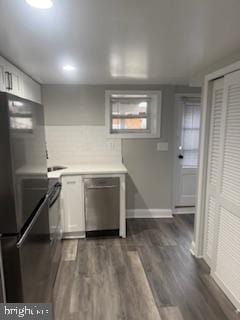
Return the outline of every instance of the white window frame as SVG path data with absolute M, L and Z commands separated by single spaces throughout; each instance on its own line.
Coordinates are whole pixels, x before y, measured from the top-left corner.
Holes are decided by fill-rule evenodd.
M 143 90 L 105 90 L 105 124 L 108 136 L 112 138 L 123 138 L 127 139 L 148 138 L 160 138 L 161 118 L 161 112 L 162 96 L 161 91 Z M 148 115 L 148 119 L 150 122 L 149 129 L 145 129 L 141 132 L 134 132 L 134 130 L 130 131 L 123 132 L 123 130 L 112 132 L 112 127 L 111 125 L 112 121 L 111 98 L 114 94 L 130 95 L 132 94 L 145 95 L 149 96 L 152 100 L 151 109 Z

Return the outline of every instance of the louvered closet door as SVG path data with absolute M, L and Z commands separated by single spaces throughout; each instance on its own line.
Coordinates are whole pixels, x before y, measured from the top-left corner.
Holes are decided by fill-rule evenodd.
M 204 256 L 209 265 L 211 266 L 213 251 L 214 230 L 217 207 L 216 205 L 217 201 L 217 187 L 219 184 L 219 176 L 220 166 L 219 168 L 220 160 L 220 149 L 221 133 L 223 109 L 223 101 L 224 79 L 222 78 L 215 81 L 214 80 L 212 97 L 211 114 L 210 137 L 209 142 L 208 167 L 208 173 L 206 205 L 206 214 L 205 237 L 205 245 Z
M 217 208 L 215 214 L 217 214 L 215 229 L 215 234 L 213 250 L 214 250 L 213 257 L 214 260 L 212 272 L 216 280 L 238 309 L 240 309 L 240 71 L 227 75 L 224 79 L 224 89 L 223 108 L 224 126 L 221 128 L 222 132 L 221 139 L 220 156 L 221 162 L 219 188 L 219 195 L 217 198 Z

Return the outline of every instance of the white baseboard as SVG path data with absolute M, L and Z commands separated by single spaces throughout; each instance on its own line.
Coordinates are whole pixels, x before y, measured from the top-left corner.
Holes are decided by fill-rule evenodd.
M 172 210 L 170 209 L 128 209 L 127 212 L 127 218 L 172 218 Z
M 196 208 L 194 207 L 181 207 L 179 208 L 174 208 L 173 210 L 173 214 L 195 214 Z

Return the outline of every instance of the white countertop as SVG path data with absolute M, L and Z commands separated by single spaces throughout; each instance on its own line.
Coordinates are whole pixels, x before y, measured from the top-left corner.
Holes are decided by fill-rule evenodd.
M 68 168 L 60 170 L 58 170 L 53 172 L 49 172 L 48 175 L 49 178 L 59 178 L 64 175 L 72 175 L 99 174 L 126 174 L 127 170 L 125 166 L 121 163 L 83 163 L 81 164 L 72 166 L 64 165 Z

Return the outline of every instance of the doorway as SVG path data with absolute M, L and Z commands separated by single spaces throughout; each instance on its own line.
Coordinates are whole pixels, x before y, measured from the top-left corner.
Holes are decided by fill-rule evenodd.
M 197 178 L 198 158 L 199 133 L 200 129 L 200 118 L 201 98 L 200 94 L 177 94 L 175 101 L 175 130 L 174 137 L 175 135 L 174 150 L 174 165 L 173 184 L 174 188 L 173 193 L 173 213 L 195 213 L 196 189 Z

